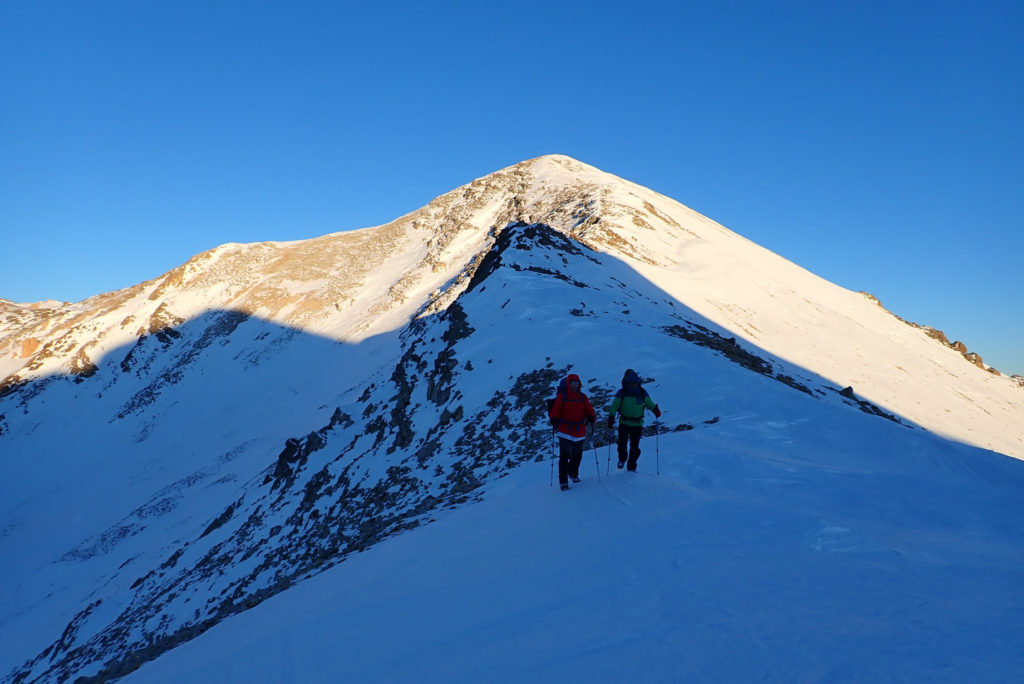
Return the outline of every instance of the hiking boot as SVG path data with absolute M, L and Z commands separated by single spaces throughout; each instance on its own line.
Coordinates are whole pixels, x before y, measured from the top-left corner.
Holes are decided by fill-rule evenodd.
M 577 476 L 570 476 L 570 480 L 574 483 L 578 483 L 581 481 L 579 477 Z
M 618 469 L 622 469 L 625 465 L 626 461 L 624 461 L 620 460 L 619 462 L 618 460 L 617 467 Z
M 566 491 L 570 488 L 569 487 L 568 483 L 561 483 L 560 486 L 561 491 Z

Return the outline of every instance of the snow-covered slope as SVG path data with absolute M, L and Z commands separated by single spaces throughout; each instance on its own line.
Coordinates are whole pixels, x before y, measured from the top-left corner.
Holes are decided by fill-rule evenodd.
M 1017 462 L 939 439 L 927 431 L 1024 457 L 1022 391 L 1012 379 L 985 371 L 865 297 L 833 286 L 663 196 L 561 156 L 527 161 L 479 179 L 386 226 L 298 242 L 219 246 L 156 280 L 73 304 L 30 308 L 1 300 L 0 347 L 9 371 L 0 400 L 0 541 L 10 593 L 0 604 L 0 664 L 13 680 L 120 675 L 395 534 L 411 530 L 489 491 L 489 483 L 547 457 L 551 443 L 542 407 L 554 384 L 570 369 L 583 375 L 595 404 L 605 406 L 625 366 L 639 369 L 666 410 L 666 443 L 684 446 L 691 435 L 722 442 L 708 456 L 752 452 L 826 473 L 837 467 L 875 471 L 909 477 L 907 491 L 948 474 L 953 489 L 975 486 L 977 467 L 1014 487 Z M 795 437 L 809 431 L 835 441 L 819 456 Z M 806 506 L 830 506 L 826 497 Z
M 344 681 L 549 682 L 1003 682 L 1016 680 L 1024 665 L 1016 635 L 1024 631 L 1021 526 L 1024 464 L 925 435 L 853 411 L 838 420 L 831 408 L 804 397 L 782 405 L 768 392 L 746 416 L 646 441 L 638 475 L 617 471 L 605 448 L 596 452 L 601 481 L 590 450 L 583 461 L 581 484 L 563 495 L 549 486 L 548 463 L 529 464 L 488 488 L 484 502 L 448 514 L 426 528 L 395 537 L 183 645 L 124 680 L 133 684 L 168 684 L 184 681 L 265 681 L 310 684 Z M 856 449 L 849 444 L 850 433 L 862 436 Z

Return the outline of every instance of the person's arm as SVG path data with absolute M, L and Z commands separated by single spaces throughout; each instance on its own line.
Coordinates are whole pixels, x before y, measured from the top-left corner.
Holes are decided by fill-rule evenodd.
M 549 418 L 552 425 L 556 425 L 558 422 L 561 415 L 562 403 L 562 395 L 558 394 L 549 412 Z
M 611 405 L 608 420 L 608 427 L 611 428 L 614 426 L 615 417 L 619 410 L 621 405 L 622 399 L 620 396 L 616 395 Z
M 649 394 L 645 394 L 645 401 L 644 399 L 645 406 L 653 412 L 655 416 L 660 418 L 661 414 L 661 411 L 657 404 L 654 403 L 653 400 Z

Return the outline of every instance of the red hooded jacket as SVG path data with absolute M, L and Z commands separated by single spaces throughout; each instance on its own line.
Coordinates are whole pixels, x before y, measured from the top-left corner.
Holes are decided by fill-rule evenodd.
M 565 391 L 559 392 L 549 412 L 549 417 L 553 420 L 557 420 L 556 430 L 571 439 L 579 440 L 586 436 L 586 422 L 596 420 L 596 414 L 587 396 L 578 389 L 574 392 L 570 386 L 573 381 L 580 382 L 579 375 L 571 374 L 566 378 Z

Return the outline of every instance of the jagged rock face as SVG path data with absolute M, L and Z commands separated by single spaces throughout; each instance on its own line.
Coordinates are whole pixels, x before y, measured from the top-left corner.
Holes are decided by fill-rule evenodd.
M 74 304 L 37 311 L 0 301 L 0 345 L 35 337 L 42 345 L 0 385 L 0 444 L 8 454 L 0 491 L 12 511 L 0 531 L 2 550 L 17 549 L 22 574 L 11 624 L 21 633 L 47 635 L 11 650 L 12 679 L 112 678 L 392 534 L 429 522 L 444 508 L 470 502 L 510 468 L 546 459 L 552 447 L 543 401 L 568 371 L 579 372 L 596 407 L 606 406 L 625 367 L 659 367 L 655 388 L 692 408 L 667 429 L 687 430 L 743 408 L 722 405 L 714 382 L 777 394 L 780 401 L 822 401 L 884 419 L 896 429 L 915 429 L 912 410 L 874 399 L 875 374 L 905 373 L 905 392 L 937 387 L 911 359 L 923 355 L 947 378 L 962 370 L 956 407 L 977 427 L 983 413 L 1012 425 L 1013 408 L 995 407 L 981 396 L 998 381 L 859 295 L 837 290 L 662 196 L 560 156 L 520 163 L 464 186 L 385 226 L 293 243 L 226 245 L 205 253 L 158 279 Z M 817 367 L 817 325 L 827 341 L 878 327 L 877 339 L 899 338 L 889 346 L 859 337 L 872 365 L 856 366 L 840 356 Z M 772 303 L 787 327 L 803 322 L 791 355 L 778 352 L 784 339 L 771 325 Z M 92 511 L 89 524 L 73 522 L 85 507 Z M 998 444 L 1012 454 L 1014 432 Z

